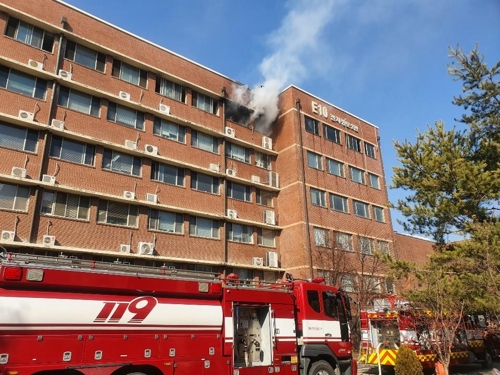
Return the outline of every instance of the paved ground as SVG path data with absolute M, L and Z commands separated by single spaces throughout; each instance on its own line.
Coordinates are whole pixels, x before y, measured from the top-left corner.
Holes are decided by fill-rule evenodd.
M 457 366 L 453 366 L 450 370 L 450 375 L 500 375 L 500 361 L 496 360 L 493 364 L 496 371 L 491 369 L 487 370 L 482 368 L 481 364 L 473 364 Z M 374 366 L 361 364 L 362 365 L 358 365 L 358 373 L 363 374 L 378 374 L 378 367 Z M 383 371 L 382 375 L 390 375 L 384 372 Z

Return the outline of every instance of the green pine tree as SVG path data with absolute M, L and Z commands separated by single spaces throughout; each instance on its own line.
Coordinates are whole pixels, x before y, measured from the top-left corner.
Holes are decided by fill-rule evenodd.
M 396 357 L 395 366 L 395 375 L 423 375 L 423 369 L 421 364 L 417 357 L 416 353 L 412 350 L 406 345 L 402 345 L 399 349 Z

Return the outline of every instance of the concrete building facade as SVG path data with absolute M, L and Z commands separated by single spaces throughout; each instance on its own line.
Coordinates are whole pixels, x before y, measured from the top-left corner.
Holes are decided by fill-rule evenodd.
M 292 85 L 279 94 L 279 115 L 270 128 L 262 129 L 251 118 L 253 110 L 232 101 L 233 92 L 245 86 L 234 80 L 114 26 L 58 0 L 3 0 L 0 6 L 0 144 L 0 246 L 9 251 L 54 255 L 224 273 L 237 272 L 241 277 L 277 280 L 286 270 L 301 278 L 328 274 L 332 265 L 324 260 L 325 253 L 340 249 L 349 264 L 359 268 L 359 254 L 370 257 L 377 250 L 394 253 L 394 242 L 377 127 Z M 372 271 L 382 286 L 383 271 Z

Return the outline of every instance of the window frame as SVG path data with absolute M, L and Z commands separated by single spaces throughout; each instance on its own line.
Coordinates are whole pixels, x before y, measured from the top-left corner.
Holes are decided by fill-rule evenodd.
M 151 166 L 151 174 L 150 176 L 151 180 L 160 182 L 174 186 L 183 187 L 185 186 L 185 182 L 186 170 L 183 168 L 175 166 L 154 161 L 152 161 Z M 174 173 L 168 173 L 170 172 L 176 172 Z M 163 178 L 159 177 L 163 176 Z
M 91 197 L 57 191 L 47 190 L 43 192 L 40 209 L 40 214 L 46 216 L 58 217 L 72 220 L 89 221 L 91 202 Z M 76 210 L 76 217 L 70 216 L 69 200 L 77 198 L 78 202 Z M 57 213 L 61 208 L 62 205 L 64 210 L 63 215 Z M 50 206 L 50 212 L 47 212 L 49 204 Z M 50 202 L 48 196 L 52 195 Z
M 182 125 L 154 116 L 153 134 L 162 138 L 184 144 L 186 143 L 186 127 Z M 166 128 L 165 130 L 176 127 L 178 131 L 174 132 L 166 132 L 164 134 L 164 127 Z M 171 136 L 171 135 L 175 134 L 175 137 Z
M 343 251 L 350 252 L 354 252 L 353 238 L 353 234 L 337 231 L 334 232 L 335 244 L 335 248 Z M 347 247 L 344 246 L 346 241 L 341 240 L 341 236 L 342 237 L 345 236 L 345 238 L 348 242 Z
M 361 144 L 361 139 L 358 138 L 348 133 L 344 133 L 346 134 L 346 142 L 347 148 L 357 152 L 362 153 Z
M 374 255 L 374 239 L 363 236 L 358 235 L 358 242 L 359 250 L 360 254 L 367 255 Z
M 246 202 L 252 202 L 251 186 L 246 185 L 238 183 L 231 181 L 227 181 L 227 189 L 226 196 L 229 198 Z M 237 194 L 235 197 L 235 187 L 239 188 L 240 187 L 244 189 L 244 191 L 242 192 L 236 191 L 236 193 L 244 194 L 243 195 L 241 199 Z
M 313 232 L 314 242 L 315 246 L 329 248 L 330 246 L 329 234 L 329 230 L 324 228 L 314 227 L 313 228 Z
M 101 103 L 101 98 L 96 97 L 74 89 L 63 86 L 60 85 L 58 94 L 57 105 L 68 109 L 73 111 L 100 118 Z M 84 97 L 89 98 L 88 111 L 83 111 L 74 107 L 71 107 L 71 99 L 72 95 L 78 95 L 83 98 Z M 63 103 L 61 98 L 65 98 L 65 103 Z
M 184 218 L 183 214 L 168 211 L 158 210 L 150 208 L 148 211 L 148 230 L 171 234 L 184 234 Z M 163 215 L 172 215 L 172 221 L 167 221 L 162 225 L 160 216 Z M 161 229 L 161 227 L 166 225 L 173 227 L 173 230 Z
M 103 152 L 102 163 L 102 169 L 107 171 L 135 177 L 141 177 L 142 171 L 142 158 L 119 151 L 114 150 L 105 148 Z M 120 156 L 131 158 L 130 169 L 130 173 L 124 172 L 123 170 L 113 169 L 113 162 L 116 162 Z M 108 161 L 110 165 L 109 168 L 105 166 Z
M 273 192 L 266 190 L 258 188 L 256 188 L 256 204 L 261 205 L 265 207 L 270 207 L 270 208 L 274 207 L 274 196 Z M 265 203 L 263 203 L 265 198 L 266 199 L 268 203 L 270 200 L 270 205 Z M 264 196 L 269 195 L 270 195 L 270 199 L 269 197 L 267 198 Z
M 106 118 L 109 121 L 130 128 L 142 131 L 144 130 L 145 122 L 145 113 L 123 105 L 108 101 L 108 108 Z M 133 125 L 119 119 L 124 115 L 120 115 L 120 111 L 129 112 L 135 112 L 135 117 Z
M 348 198 L 344 196 L 338 194 L 332 193 L 330 193 L 330 208 L 334 211 L 345 213 L 349 213 L 349 209 Z M 341 198 L 342 200 L 342 209 L 338 209 L 335 204 L 335 198 Z
M 254 244 L 253 227 L 245 225 L 234 223 L 227 223 L 227 240 L 230 241 L 245 244 Z M 235 227 L 239 228 L 240 232 L 235 231 Z M 235 232 L 237 232 L 236 235 L 235 237 Z
M 270 155 L 257 151 L 255 151 L 254 154 L 255 162 L 255 166 L 261 168 L 268 170 L 271 170 L 272 168 Z
M 334 159 L 328 158 L 326 158 L 327 170 L 328 173 L 335 176 L 343 178 L 345 178 L 345 163 L 339 161 Z M 331 164 L 335 164 L 334 163 L 338 165 L 339 167 L 340 174 L 339 174 L 332 172 Z
M 198 149 L 216 154 L 219 154 L 219 142 L 218 138 L 208 134 L 194 130 L 191 130 L 191 146 Z M 205 138 L 205 140 L 211 139 L 212 141 L 212 148 L 210 151 L 209 149 L 204 147 L 200 147 L 200 134 L 202 139 Z
M 17 184 L 13 184 L 2 182 L 0 182 L 0 211 L 4 210 L 20 212 L 28 212 L 28 209 L 31 196 L 31 189 L 29 186 L 25 186 Z M 9 191 L 7 190 L 2 191 L 5 186 L 8 189 L 15 190 L 11 196 L 8 196 Z M 10 199 L 12 200 L 10 207 L 6 207 L 8 206 L 3 202 L 9 203 Z M 24 204 L 24 207 L 18 207 Z
M 38 99 L 45 101 L 47 92 L 48 82 L 47 80 L 32 75 L 6 66 L 0 65 L 0 87 L 10 92 L 18 94 L 27 97 Z M 27 89 L 31 88 L 31 93 L 29 94 Z
M 378 175 L 368 172 L 368 178 L 369 186 L 372 188 L 379 190 L 381 189 L 380 186 L 380 178 Z M 372 178 L 375 178 L 376 184 L 375 186 L 373 183 L 373 182 Z
M 112 76 L 130 84 L 141 87 L 147 90 L 148 82 L 148 72 L 142 69 L 127 63 L 113 57 L 112 68 Z M 128 69 L 130 71 L 127 73 L 132 75 L 133 72 L 137 72 L 137 82 L 133 82 L 129 79 L 122 76 L 128 72 L 124 73 L 124 69 Z
M 192 98 L 191 102 L 192 106 L 205 112 L 214 115 L 218 116 L 219 110 L 219 101 L 209 96 L 196 91 L 192 90 Z M 201 99 L 203 99 L 203 103 L 201 103 Z M 208 104 L 204 102 L 208 100 Z M 207 108 L 210 107 L 210 109 Z
M 93 49 L 71 40 L 67 40 L 64 54 L 64 58 L 68 60 L 72 61 L 77 64 L 88 68 L 102 73 L 106 73 L 106 65 L 107 55 Z M 83 51 L 88 53 L 91 52 L 95 53 L 94 62 L 94 66 L 89 65 L 89 64 L 82 61 L 77 61 L 77 56 L 79 55 L 80 49 Z
M 215 195 L 219 195 L 220 189 L 220 180 L 218 177 L 205 174 L 197 172 L 191 171 L 191 181 L 190 186 L 192 190 L 194 190 Z M 211 191 L 203 190 L 204 189 L 199 189 L 199 175 L 204 176 L 205 176 L 212 179 L 211 185 L 212 187 Z
M 375 146 L 372 144 L 365 141 L 364 140 L 365 155 L 373 159 L 376 159 L 375 154 Z
M 187 99 L 186 91 L 186 87 L 183 85 L 177 83 L 166 78 L 157 76 L 156 81 L 155 88 L 155 92 L 163 96 L 181 103 L 186 103 L 186 97 Z M 173 85 L 173 88 L 166 87 L 169 83 Z M 175 93 L 169 96 L 169 92 Z M 177 98 L 177 93 L 181 99 Z M 178 89 L 181 91 L 177 92 L 177 90 Z
M 385 212 L 383 207 L 373 205 L 373 214 L 374 220 L 381 223 L 385 223 Z
M 37 152 L 39 136 L 39 132 L 36 130 L 13 125 L 0 121 L 0 135 L 2 135 L 2 128 L 6 128 L 6 131 L 0 139 L 0 148 L 3 148 L 36 154 Z M 17 142 L 11 142 L 7 143 L 7 136 L 11 137 L 14 140 L 19 140 L 19 146 L 22 142 L 22 149 L 17 147 Z M 17 132 L 20 134 L 7 134 L 12 132 Z M 22 138 L 20 137 L 24 131 L 24 137 Z M 29 146 L 29 149 L 26 147 Z
M 14 17 L 9 16 L 4 33 L 4 35 L 15 40 L 38 49 L 45 51 L 49 53 L 53 53 L 53 48 L 55 40 L 54 34 L 50 33 L 45 30 L 27 22 L 21 20 Z M 30 43 L 24 40 L 19 39 L 19 28 L 22 22 L 31 29 Z M 42 35 L 40 39 L 40 47 L 33 43 L 33 33 L 36 31 L 41 31 Z M 51 44 L 49 49 L 47 45 L 45 49 L 44 46 L 46 44 Z M 17 21 L 16 25 L 12 24 Z M 28 36 L 28 33 L 25 35 Z
M 370 219 L 370 215 L 369 204 L 358 200 L 353 200 L 353 203 L 354 213 L 356 216 L 368 219 Z M 360 215 L 358 209 L 358 205 L 361 205 L 363 208 L 363 210 L 366 215 Z
M 321 123 L 317 120 L 313 118 L 306 115 L 304 115 L 304 127 L 306 132 L 316 135 L 320 135 L 319 123 Z
M 322 190 L 310 187 L 310 194 L 311 204 L 318 207 L 326 208 L 326 192 Z M 313 199 L 313 192 L 317 192 L 318 193 L 319 201 L 318 203 L 314 203 L 315 199 Z
M 50 144 L 49 157 L 80 165 L 93 167 L 95 162 L 95 157 L 96 149 L 95 145 L 94 145 L 55 135 L 52 135 L 51 143 Z M 81 157 L 81 161 L 79 162 L 62 157 L 65 147 L 65 143 L 71 143 L 81 145 L 82 149 Z M 55 147 L 59 148 L 57 157 L 55 154 Z
M 250 151 L 250 149 L 246 147 L 231 143 L 232 142 L 226 142 L 226 148 L 225 155 L 227 158 L 248 164 L 251 164 Z M 244 157 L 242 158 L 241 159 L 240 155 L 242 151 L 244 153 Z
M 366 180 L 365 171 L 359 168 L 349 165 L 349 170 L 350 180 L 354 182 L 362 185 L 366 185 Z M 361 179 L 361 181 L 356 180 L 354 177 L 355 176 L 354 172 L 359 172 Z
M 195 216 L 191 216 L 189 219 L 189 236 L 196 237 L 206 238 L 211 239 L 220 239 L 220 225 L 218 220 L 206 218 Z M 210 228 L 211 236 L 205 236 L 201 235 L 198 231 L 198 220 L 206 220 L 211 222 L 211 230 Z M 192 232 L 194 227 L 194 233 Z
M 323 133 L 324 139 L 340 145 L 342 144 L 341 141 L 341 130 L 338 129 L 334 127 L 324 124 L 323 125 Z M 332 133 L 328 130 L 332 130 L 335 136 L 332 138 L 329 137 L 329 133 Z
M 134 228 L 139 228 L 139 207 L 135 205 L 119 202 L 108 200 L 100 199 L 98 204 L 97 211 L 97 222 L 101 224 L 111 225 L 123 227 Z M 114 205 L 122 209 L 126 209 L 127 211 L 126 224 L 108 222 L 109 218 L 110 205 Z M 104 220 L 101 220 L 103 212 L 104 214 Z M 135 210 L 135 214 L 131 212 Z M 118 216 L 115 213 L 114 217 Z
M 311 168 L 322 171 L 323 170 L 322 155 L 313 152 L 308 150 L 307 153 L 307 158 L 308 166 Z
M 390 254 L 390 245 L 388 241 L 381 240 L 377 240 L 377 250 L 382 253 L 385 254 Z M 384 244 L 384 246 L 381 245 Z

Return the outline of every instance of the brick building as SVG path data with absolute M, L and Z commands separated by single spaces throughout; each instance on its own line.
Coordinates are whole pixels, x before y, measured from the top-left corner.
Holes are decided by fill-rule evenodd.
M 253 109 L 231 102 L 233 91 L 242 88 L 240 83 L 57 0 L 3 0 L 0 6 L 0 129 L 0 243 L 6 250 L 157 266 L 161 265 L 212 272 L 237 272 L 241 277 L 274 280 L 288 270 L 301 278 L 328 274 L 334 266 L 324 258 L 333 249 L 343 251 L 342 282 L 347 289 L 355 281 L 347 275 L 362 266 L 359 259 L 379 250 L 392 253 L 394 242 L 377 127 L 292 85 L 279 94 L 279 114 L 269 130 L 262 134 L 255 121 L 248 121 Z M 371 260 L 372 276 L 380 281 L 383 274 Z

